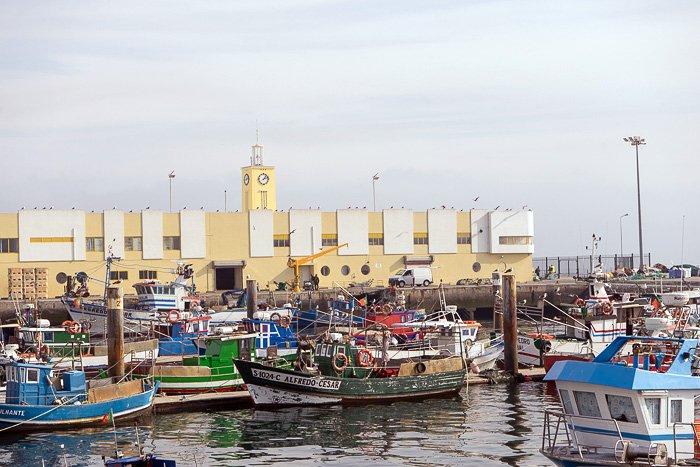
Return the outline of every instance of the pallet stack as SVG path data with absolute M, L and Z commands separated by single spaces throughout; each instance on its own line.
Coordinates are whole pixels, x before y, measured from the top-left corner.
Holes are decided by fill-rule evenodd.
M 14 298 L 31 300 L 48 298 L 48 268 L 8 268 L 8 293 Z
M 23 298 L 24 292 L 22 276 L 22 268 L 8 268 L 8 295 L 17 298 Z

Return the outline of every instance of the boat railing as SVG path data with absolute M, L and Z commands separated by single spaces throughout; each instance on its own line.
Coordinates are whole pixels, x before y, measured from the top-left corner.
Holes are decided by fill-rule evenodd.
M 547 409 L 544 414 L 543 434 L 542 443 L 542 451 L 555 456 L 569 456 L 573 452 L 577 452 L 580 458 L 585 459 L 586 454 L 610 454 L 615 456 L 616 452 L 614 447 L 587 445 L 580 442 L 579 437 L 579 430 L 576 423 L 586 420 L 595 421 L 598 425 L 605 424 L 614 425 L 614 430 L 618 436 L 618 443 L 624 441 L 617 421 L 613 419 L 604 419 L 596 417 L 569 414 L 559 411 Z
M 685 458 L 700 458 L 700 441 L 698 432 L 700 429 L 700 423 L 682 423 L 678 422 L 673 424 L 673 441 L 675 457 L 676 459 Z M 689 428 L 692 433 L 694 451 L 678 451 L 678 441 L 690 441 L 688 430 L 683 428 Z

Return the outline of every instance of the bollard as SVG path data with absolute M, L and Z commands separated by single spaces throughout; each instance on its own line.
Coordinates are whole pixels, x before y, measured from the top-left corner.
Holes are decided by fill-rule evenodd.
M 257 310 L 257 285 L 256 280 L 252 279 L 247 279 L 247 287 L 246 298 L 247 318 L 253 320 L 253 315 Z
M 123 288 L 109 285 L 107 289 L 107 303 L 108 307 L 107 316 L 108 371 L 108 375 L 111 377 L 123 378 L 125 372 L 124 355 L 124 331 L 123 304 Z
M 504 339 L 504 370 L 513 374 L 516 378 L 518 375 L 517 342 L 517 308 L 516 285 L 515 276 L 511 274 L 503 275 L 503 317 Z

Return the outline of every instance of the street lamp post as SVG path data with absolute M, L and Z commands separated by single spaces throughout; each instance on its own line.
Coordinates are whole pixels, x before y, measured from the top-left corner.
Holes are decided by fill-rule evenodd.
M 174 169 L 169 175 L 170 189 L 170 199 L 169 210 L 172 214 L 172 181 L 175 177 L 174 173 Z
M 621 215 L 619 220 L 620 224 L 620 239 L 621 245 L 620 256 L 622 259 L 623 253 L 623 239 L 622 220 L 623 218 L 629 216 L 629 213 L 625 213 L 627 214 Z
M 375 185 L 375 181 L 379 179 L 378 174 L 377 172 L 373 177 L 373 211 L 376 211 L 376 198 Z
M 639 162 L 638 151 L 639 145 L 646 145 L 645 139 L 638 136 L 632 136 L 627 138 L 623 138 L 624 142 L 628 142 L 635 147 L 636 157 L 637 183 L 638 199 L 638 210 L 639 232 L 639 237 L 640 265 L 639 271 L 643 273 L 643 260 L 644 262 L 643 253 L 642 226 L 641 205 L 640 183 L 639 170 Z

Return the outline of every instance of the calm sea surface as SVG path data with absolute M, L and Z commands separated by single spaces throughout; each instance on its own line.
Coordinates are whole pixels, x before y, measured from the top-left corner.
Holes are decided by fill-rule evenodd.
M 248 466 L 271 465 L 285 466 L 328 465 L 357 466 L 379 465 L 444 466 L 464 465 L 529 467 L 553 465 L 539 453 L 543 409 L 557 403 L 556 392 L 545 383 L 527 382 L 516 386 L 498 385 L 472 385 L 455 397 L 357 407 L 291 408 L 276 410 L 244 410 L 197 412 L 155 416 L 142 421 L 139 429 L 142 443 L 148 451 L 177 460 L 178 466 L 195 466 L 195 457 L 199 466 Z M 0 438 L 0 465 L 23 466 L 45 466 L 64 466 L 64 456 L 69 466 L 101 466 L 101 456 L 114 454 L 114 431 L 106 427 Z M 136 452 L 134 427 L 127 424 L 116 428 L 120 448 L 127 456 Z

